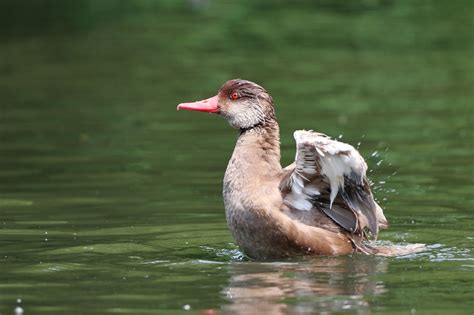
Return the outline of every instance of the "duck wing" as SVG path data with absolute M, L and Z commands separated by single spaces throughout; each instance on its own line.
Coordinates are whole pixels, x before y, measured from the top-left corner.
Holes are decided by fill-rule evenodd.
M 388 224 L 381 208 L 374 200 L 366 175 L 367 165 L 357 150 L 351 145 L 334 140 L 323 134 L 311 131 L 299 130 L 294 133 L 297 147 L 295 162 L 285 169 L 286 173 L 280 184 L 280 188 L 285 204 L 296 211 L 321 211 L 344 229 L 355 234 L 362 235 L 367 228 L 376 239 L 379 228 L 386 228 Z

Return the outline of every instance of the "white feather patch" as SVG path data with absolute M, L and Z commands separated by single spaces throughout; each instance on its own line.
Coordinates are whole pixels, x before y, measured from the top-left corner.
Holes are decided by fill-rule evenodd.
M 312 184 L 308 185 L 304 188 L 304 193 L 309 196 L 315 196 L 320 195 L 320 192 L 318 188 L 314 185 L 310 185 Z
M 316 164 L 320 165 L 320 173 L 328 179 L 331 191 L 330 200 L 331 206 L 338 193 L 344 186 L 344 176 L 348 176 L 354 173 L 362 179 L 367 169 L 366 163 L 357 151 L 351 145 L 334 140 L 324 135 L 310 131 L 298 130 L 293 134 L 297 144 L 296 165 L 296 169 L 302 171 L 307 174 L 312 175 L 316 173 Z M 293 181 L 292 192 L 300 194 L 304 189 L 304 182 L 296 171 L 293 175 Z M 311 147 L 315 149 L 310 150 Z
M 292 191 L 296 194 L 301 194 L 304 188 L 304 185 L 303 178 L 299 176 L 294 176 L 293 179 Z
M 298 210 L 305 211 L 310 211 L 313 207 L 312 203 L 308 200 L 307 200 L 303 194 L 289 193 L 285 198 L 285 203 Z

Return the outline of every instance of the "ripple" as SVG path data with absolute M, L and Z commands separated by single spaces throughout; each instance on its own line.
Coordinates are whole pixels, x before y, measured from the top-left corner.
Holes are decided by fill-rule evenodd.
M 474 259 L 471 255 L 471 251 L 466 248 L 450 247 L 440 244 L 434 244 L 430 245 L 427 245 L 425 250 L 421 252 L 399 257 L 397 258 L 404 259 L 422 259 L 427 260 L 433 262 L 458 261 L 474 261 Z

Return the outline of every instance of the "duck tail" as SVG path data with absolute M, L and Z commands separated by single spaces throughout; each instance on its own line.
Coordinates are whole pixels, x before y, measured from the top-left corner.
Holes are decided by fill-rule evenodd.
M 402 256 L 420 252 L 426 250 L 426 245 L 418 243 L 414 244 L 402 245 L 378 245 L 367 243 L 357 244 L 356 248 L 358 252 L 361 252 L 369 255 L 373 255 L 389 257 Z

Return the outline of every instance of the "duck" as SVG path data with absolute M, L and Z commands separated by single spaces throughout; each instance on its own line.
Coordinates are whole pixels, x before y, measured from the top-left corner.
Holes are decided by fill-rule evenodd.
M 294 162 L 283 168 L 280 161 L 280 134 L 272 97 L 263 87 L 251 81 L 240 79 L 233 79 L 224 83 L 216 95 L 204 100 L 179 104 L 176 109 L 210 113 L 224 118 L 239 134 L 223 179 L 223 199 L 227 224 L 236 243 L 242 252 L 251 259 L 266 260 L 306 255 L 317 255 L 328 256 L 358 253 L 389 256 L 417 251 L 420 246 L 391 248 L 373 245 L 380 230 L 388 227 L 388 222 L 382 209 L 374 198 L 367 175 L 367 164 L 359 152 L 352 146 L 311 130 L 295 130 L 296 153 Z

